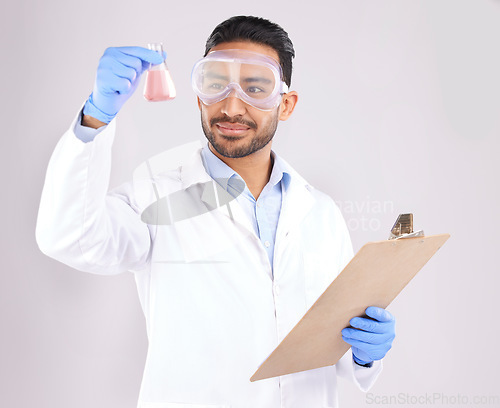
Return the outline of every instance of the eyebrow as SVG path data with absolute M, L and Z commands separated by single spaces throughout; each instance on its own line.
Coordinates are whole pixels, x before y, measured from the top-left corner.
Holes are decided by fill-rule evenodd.
M 228 80 L 228 76 L 222 75 L 209 71 L 209 72 L 204 73 L 204 76 L 208 78 L 221 79 Z
M 270 79 L 262 77 L 246 77 L 248 78 L 244 78 L 242 82 L 249 83 L 264 83 L 268 84 L 273 82 Z M 215 79 L 229 80 L 229 78 L 227 75 L 223 75 L 212 72 L 208 72 L 204 75 L 208 78 Z
M 270 79 L 262 77 L 249 77 L 244 79 L 243 81 L 246 83 L 260 82 L 261 83 L 267 83 L 267 84 L 272 82 Z

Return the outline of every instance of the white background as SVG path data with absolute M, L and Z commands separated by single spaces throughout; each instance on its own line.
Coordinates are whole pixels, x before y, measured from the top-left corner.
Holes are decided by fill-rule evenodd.
M 331 196 L 341 207 L 350 228 L 356 251 L 366 241 L 385 239 L 398 213 L 414 212 L 415 228 L 423 228 L 428 235 L 449 232 L 451 238 L 388 309 L 397 317 L 397 338 L 385 361 L 384 373 L 367 396 L 345 381 L 340 384 L 340 402 L 343 407 L 373 406 L 391 396 L 408 395 L 399 405 L 428 406 L 426 395 L 457 396 L 498 396 L 499 341 L 498 290 L 500 282 L 498 265 L 500 114 L 500 0 L 348 1 L 180 1 L 27 0 L 2 4 L 1 44 L 2 99 L 1 173 L 3 226 L 0 283 L 0 406 L 28 408 L 133 408 L 136 404 L 147 347 L 145 326 L 131 273 L 106 278 L 79 272 L 44 256 L 35 245 L 34 228 L 45 171 L 52 150 L 91 91 L 98 61 L 106 47 L 163 42 L 179 96 L 172 102 L 148 103 L 141 97 L 142 85 L 119 114 L 111 187 L 131 178 L 133 169 L 151 155 L 191 140 L 203 139 L 195 97 L 189 86 L 191 66 L 203 53 L 205 40 L 218 23 L 233 15 L 259 15 L 281 24 L 289 34 L 297 50 L 292 85 L 301 98 L 291 120 L 280 124 L 273 147 L 311 183 Z

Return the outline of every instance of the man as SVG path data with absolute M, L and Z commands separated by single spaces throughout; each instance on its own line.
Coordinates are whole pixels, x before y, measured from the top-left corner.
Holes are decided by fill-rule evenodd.
M 288 90 L 291 81 L 293 46 L 283 28 L 262 18 L 238 16 L 221 23 L 208 38 L 205 56 L 193 68 L 193 90 L 197 93 L 203 131 L 208 141 L 204 148 L 196 149 L 182 164 L 157 173 L 150 170 L 150 177 L 138 178 L 107 193 L 116 114 L 138 85 L 140 76 L 149 65 L 162 63 L 160 55 L 140 47 L 108 48 L 101 59 L 94 89 L 83 109 L 56 147 L 48 168 L 37 225 L 37 242 L 44 253 L 80 270 L 106 275 L 133 271 L 147 324 L 149 347 L 139 399 L 139 408 L 231 407 L 274 408 L 336 407 L 337 403 L 336 374 L 350 378 L 367 391 L 381 370 L 381 362 L 394 338 L 394 317 L 382 308 L 370 307 L 365 311 L 370 318 L 354 317 L 342 335 L 353 348 L 336 365 L 254 382 L 248 379 L 305 313 L 353 255 L 347 227 L 332 199 L 312 187 L 270 148 L 279 121 L 288 119 L 296 106 L 298 93 Z

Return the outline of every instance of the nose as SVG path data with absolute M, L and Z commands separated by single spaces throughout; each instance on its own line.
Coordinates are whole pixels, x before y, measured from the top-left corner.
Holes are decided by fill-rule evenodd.
M 236 96 L 236 90 L 232 90 L 228 96 L 221 102 L 223 102 L 222 109 L 221 108 L 223 114 L 224 112 L 227 116 L 231 117 L 245 114 L 246 110 L 246 103 Z

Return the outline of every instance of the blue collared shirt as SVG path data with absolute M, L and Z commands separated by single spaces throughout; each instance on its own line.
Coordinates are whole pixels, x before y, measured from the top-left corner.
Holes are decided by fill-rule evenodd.
M 231 168 L 216 156 L 209 148 L 207 143 L 202 150 L 202 158 L 206 169 L 209 175 L 214 179 L 219 179 L 218 183 L 231 195 L 232 195 L 241 206 L 244 212 L 251 221 L 255 234 L 259 237 L 264 249 L 266 250 L 272 270 L 273 270 L 273 263 L 275 239 L 278 222 L 282 204 L 282 200 L 290 183 L 290 173 L 286 168 L 286 164 L 273 152 L 271 152 L 274 162 L 269 181 L 262 191 L 257 200 L 252 195 L 243 179 Z M 241 185 L 245 186 L 243 191 L 238 190 Z M 220 179 L 227 180 L 227 183 L 220 182 Z M 235 180 L 241 181 L 235 183 Z

